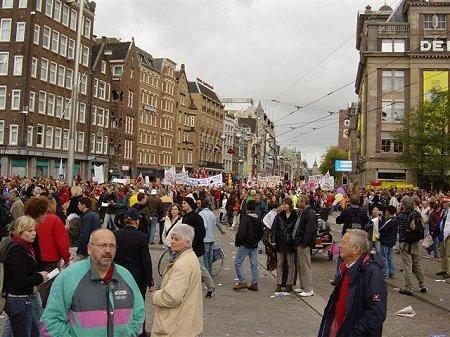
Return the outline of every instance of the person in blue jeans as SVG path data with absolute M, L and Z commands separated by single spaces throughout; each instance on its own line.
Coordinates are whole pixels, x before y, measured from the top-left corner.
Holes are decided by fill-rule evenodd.
M 236 232 L 235 244 L 238 249 L 235 259 L 235 268 L 238 280 L 238 283 L 232 288 L 236 291 L 243 289 L 248 289 L 254 291 L 258 291 L 258 285 L 259 275 L 257 262 L 258 246 L 259 241 L 263 238 L 263 229 L 261 221 L 255 211 L 256 204 L 254 200 L 249 200 L 247 203 L 247 213 L 242 216 L 241 217 L 240 223 L 237 234 Z M 247 255 L 249 258 L 252 277 L 250 286 L 247 286 L 243 269 L 243 263 Z
M 210 203 L 206 200 L 201 200 L 201 210 L 198 214 L 202 217 L 204 224 L 206 233 L 204 238 L 205 252 L 203 258 L 205 266 L 208 271 L 210 275 L 213 275 L 212 271 L 213 259 L 213 250 L 215 242 L 215 238 L 214 233 L 216 225 L 220 229 L 218 226 L 217 219 L 215 215 L 210 208 Z
M 395 269 L 394 270 L 393 248 L 395 245 L 397 238 L 398 224 L 396 218 L 396 207 L 392 205 L 388 205 L 386 209 L 385 214 L 385 222 L 379 225 L 380 243 L 381 256 L 384 264 L 383 270 L 385 278 L 393 278 Z

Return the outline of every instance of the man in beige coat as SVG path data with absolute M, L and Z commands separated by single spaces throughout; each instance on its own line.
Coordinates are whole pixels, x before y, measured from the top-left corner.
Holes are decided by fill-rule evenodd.
M 155 312 L 151 336 L 154 337 L 164 336 L 183 337 L 196 337 L 202 334 L 203 328 L 203 304 L 201 282 L 201 272 L 199 262 L 196 255 L 192 249 L 192 243 L 194 236 L 194 231 L 192 227 L 184 224 L 180 224 L 173 228 L 171 232 L 171 246 L 172 256 L 171 261 L 167 267 L 164 274 L 161 285 L 161 289 L 152 293 L 152 301 L 155 308 Z

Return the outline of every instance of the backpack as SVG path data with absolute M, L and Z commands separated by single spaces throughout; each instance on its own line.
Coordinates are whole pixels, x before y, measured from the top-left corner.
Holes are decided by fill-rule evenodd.
M 10 237 L 5 237 L 1 240 L 0 245 L 0 287 L 1 291 L 0 300 L 0 312 L 1 314 L 4 310 L 6 301 L 6 294 L 3 289 L 4 287 L 4 261 L 9 251 L 13 245 L 12 241 L 11 241 Z
M 353 212 L 351 212 L 349 228 L 347 229 L 359 229 L 363 230 L 364 229 L 362 225 L 360 223 L 358 217 L 359 219 L 359 208 L 352 208 Z
M 407 223 L 406 236 L 406 240 L 408 243 L 412 243 L 417 242 L 423 239 L 424 239 L 424 229 L 421 216 L 417 211 L 414 211 L 409 214 Z

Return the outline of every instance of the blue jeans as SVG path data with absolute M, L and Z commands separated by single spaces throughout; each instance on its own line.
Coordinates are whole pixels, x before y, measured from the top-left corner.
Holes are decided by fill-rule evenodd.
M 156 227 L 158 223 L 158 218 L 156 217 L 150 217 L 150 223 L 148 224 L 148 228 L 149 242 L 153 242 L 155 237 Z
M 381 256 L 383 260 L 384 264 L 383 272 L 384 272 L 385 277 L 389 277 L 390 275 L 394 274 L 395 269 L 394 267 L 393 252 L 393 248 L 382 245 L 380 246 L 381 250 Z
M 251 269 L 252 277 L 252 283 L 258 284 L 259 276 L 258 272 L 257 257 L 257 252 L 258 248 L 250 249 L 240 245 L 236 254 L 235 261 L 235 268 L 238 279 L 240 283 L 245 282 L 245 277 L 242 265 L 246 257 L 249 256 L 250 265 Z
M 9 319 L 10 327 L 12 331 L 13 336 L 28 337 L 40 337 L 39 322 L 39 317 L 37 317 L 36 309 L 33 303 L 33 294 L 25 297 L 13 297 L 7 294 L 5 309 Z
M 213 259 L 213 252 L 214 242 L 206 242 L 204 243 L 205 247 L 205 253 L 203 257 L 205 266 L 211 276 L 213 275 L 212 271 Z
M 437 237 L 433 239 L 434 243 L 433 245 L 433 249 L 434 257 L 437 257 L 439 252 L 439 245 L 440 247 L 439 238 Z
M 43 311 L 42 304 L 39 292 L 36 292 L 31 295 L 30 294 L 31 302 L 31 308 L 34 320 L 35 318 L 38 323 L 43 313 Z M 3 329 L 1 337 L 13 337 L 13 333 L 9 317 L 8 318 L 3 325 Z

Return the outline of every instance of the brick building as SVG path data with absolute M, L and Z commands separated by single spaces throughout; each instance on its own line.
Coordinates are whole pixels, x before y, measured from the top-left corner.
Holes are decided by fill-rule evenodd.
M 67 158 L 69 131 L 69 113 L 71 104 L 76 104 L 70 99 L 74 75 L 75 42 L 78 28 L 82 28 L 80 66 L 79 99 L 78 116 L 76 126 L 76 140 L 74 174 L 80 171 L 83 176 L 89 175 L 92 159 L 88 152 L 89 117 L 88 104 L 92 93 L 89 89 L 92 81 L 90 69 L 93 40 L 93 28 L 95 4 L 86 1 L 82 27 L 78 27 L 79 3 L 54 0 L 28 1 L 20 0 L 3 0 L 1 6 L 0 33 L 0 171 L 1 175 L 46 176 L 57 177 L 58 166 L 61 158 Z M 97 158 L 101 162 L 108 161 L 102 154 Z

